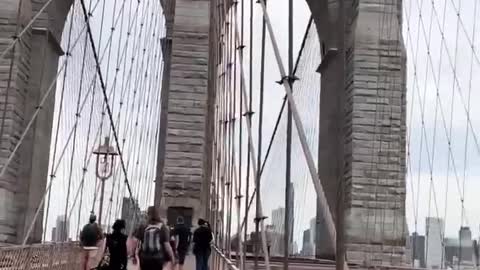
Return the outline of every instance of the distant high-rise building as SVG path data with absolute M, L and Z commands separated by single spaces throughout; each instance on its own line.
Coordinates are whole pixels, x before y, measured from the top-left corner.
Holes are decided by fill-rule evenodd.
M 295 199 L 294 195 L 295 195 L 294 191 L 294 187 L 292 182 L 290 182 L 289 185 L 289 198 L 290 196 L 289 204 L 287 207 L 289 218 L 288 222 L 289 224 L 289 241 L 290 245 L 294 243 L 293 239 L 294 225 L 295 216 L 294 209 L 294 205 Z M 290 250 L 290 254 L 293 254 L 294 249 L 293 251 L 292 246 L 290 246 Z
M 298 245 L 296 241 L 295 241 L 291 244 L 290 251 L 290 255 L 297 255 L 299 253 L 298 250 Z
M 316 238 L 317 226 L 317 222 L 316 217 L 315 217 L 310 220 L 310 242 L 312 246 L 313 254 L 312 252 L 313 257 L 315 255 L 316 243 Z
M 62 215 L 63 216 L 58 216 L 56 222 L 56 242 L 64 242 L 68 241 L 69 231 L 69 222 L 67 218 L 66 220 L 66 217 Z
M 445 238 L 444 241 L 444 249 L 445 247 L 444 256 L 444 267 L 453 267 L 455 261 L 458 261 L 459 250 L 460 250 L 459 240 L 454 238 Z
M 415 232 L 410 237 L 410 244 L 412 251 L 412 261 L 418 261 L 418 267 L 425 268 L 425 236 L 419 235 L 419 234 Z
M 426 240 L 425 263 L 427 268 L 434 269 L 443 269 L 443 257 L 442 259 L 443 254 L 442 239 L 444 234 L 443 229 L 443 220 L 439 218 L 427 217 L 426 220 Z
M 122 207 L 121 218 L 126 221 L 126 232 L 129 233 L 133 232 L 133 229 L 138 222 L 138 216 L 135 215 L 140 213 L 140 209 L 138 203 L 138 201 L 133 201 L 129 198 L 124 197 L 122 203 Z
M 56 227 L 53 227 L 52 229 L 51 242 L 55 242 L 57 241 L 56 236 L 57 236 L 57 232 Z
M 312 256 L 314 255 L 313 246 L 311 240 L 311 229 L 306 229 L 308 230 L 304 230 L 303 235 L 303 239 L 301 255 L 304 256 Z
M 272 212 L 272 223 L 274 232 L 279 233 L 284 233 L 284 228 L 285 212 L 285 208 L 281 207 L 281 208 L 274 209 Z
M 472 262 L 473 250 L 473 246 L 472 235 L 471 231 L 469 227 L 461 227 L 459 231 L 459 254 L 458 259 L 459 257 L 460 262 L 465 262 L 470 263 Z
M 284 232 L 285 210 L 286 209 L 282 207 L 280 208 L 274 209 L 272 212 L 272 238 L 271 249 L 270 254 L 276 256 L 282 256 L 284 253 L 284 236 L 283 238 Z

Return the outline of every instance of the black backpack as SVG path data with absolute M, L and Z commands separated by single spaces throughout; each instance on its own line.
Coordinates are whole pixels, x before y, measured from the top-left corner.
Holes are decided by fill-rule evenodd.
M 141 248 L 141 252 L 142 256 L 153 257 L 157 259 L 162 259 L 163 261 L 164 255 L 164 250 L 162 240 L 162 234 L 163 224 L 158 226 L 156 225 L 152 225 L 148 226 L 145 230 Z
M 87 247 L 92 247 L 96 246 L 99 239 L 100 231 L 98 225 L 94 223 L 89 224 L 85 225 L 81 232 L 80 238 L 82 246 Z

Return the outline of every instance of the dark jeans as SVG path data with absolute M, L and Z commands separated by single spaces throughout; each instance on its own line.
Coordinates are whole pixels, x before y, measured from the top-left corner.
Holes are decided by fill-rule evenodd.
M 186 247 L 179 246 L 177 249 L 178 262 L 180 265 L 184 265 L 186 254 L 187 256 L 188 250 L 188 246 Z
M 140 268 L 143 270 L 159 270 L 163 269 L 163 266 L 165 262 L 163 259 L 149 256 L 146 256 L 141 254 L 140 257 Z
M 209 258 L 211 251 L 209 250 L 205 250 L 207 251 L 197 252 L 195 253 L 196 263 L 196 270 L 208 270 L 208 264 Z

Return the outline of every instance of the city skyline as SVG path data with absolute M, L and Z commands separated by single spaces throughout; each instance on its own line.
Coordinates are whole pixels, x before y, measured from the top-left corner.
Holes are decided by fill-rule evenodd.
M 461 269 L 470 267 L 474 264 L 473 259 L 478 260 L 478 254 L 475 254 L 476 250 L 478 251 L 478 242 L 472 236 L 472 232 L 470 228 L 464 226 L 459 228 L 457 237 L 445 237 L 442 231 L 444 224 L 442 219 L 427 216 L 426 221 L 427 227 L 425 231 L 429 233 L 424 236 L 414 232 L 409 236 L 409 243 L 407 246 L 411 249 L 412 263 L 418 267 L 427 267 L 433 269 L 459 268 Z

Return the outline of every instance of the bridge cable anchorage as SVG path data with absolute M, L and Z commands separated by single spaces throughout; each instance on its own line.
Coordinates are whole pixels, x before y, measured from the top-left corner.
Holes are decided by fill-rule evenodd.
M 289 104 L 292 106 L 292 116 L 294 120 L 302 147 L 316 191 L 320 205 L 323 205 L 323 210 L 322 214 L 326 222 L 330 242 L 336 246 L 335 239 L 336 232 L 332 216 L 328 208 L 328 204 L 316 170 L 312 155 L 308 147 L 302 122 L 299 116 L 289 84 L 284 84 Z M 286 76 L 285 71 L 271 23 L 264 1 L 260 0 L 262 5 L 263 15 L 266 21 L 276 60 L 282 77 Z M 344 269 L 348 270 L 348 265 L 345 264 Z M 265 247 L 266 250 L 266 243 L 264 243 Z
M 26 34 L 32 29 L 34 24 L 42 15 L 54 0 L 48 0 L 48 1 L 44 3 L 40 9 L 38 11 L 29 21 L 23 28 L 21 32 L 12 36 L 12 42 L 4 49 L 0 55 L 0 60 L 3 60 L 9 51 L 13 50 L 15 46 L 23 37 Z M 20 8 L 21 1 L 19 1 L 19 5 L 18 10 L 20 11 L 21 6 Z M 97 6 L 95 6 L 94 11 L 96 7 Z

